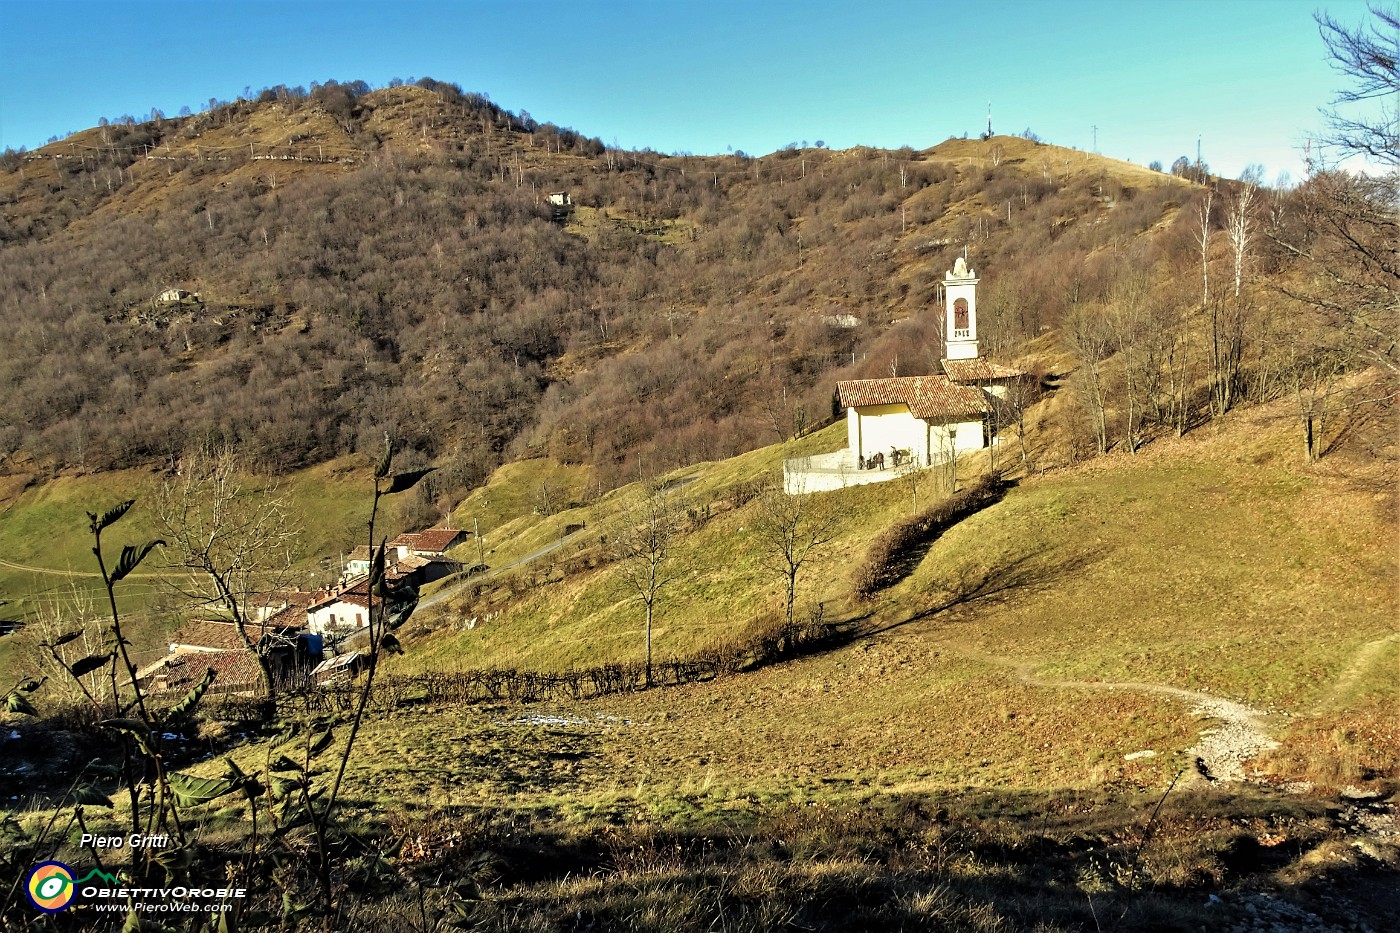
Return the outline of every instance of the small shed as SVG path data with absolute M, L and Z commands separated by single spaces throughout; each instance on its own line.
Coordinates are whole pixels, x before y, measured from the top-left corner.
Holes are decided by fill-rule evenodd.
M 350 679 L 357 675 L 367 662 L 366 656 L 358 650 L 327 659 L 315 667 L 311 674 L 313 682 L 319 685 L 323 685 Z

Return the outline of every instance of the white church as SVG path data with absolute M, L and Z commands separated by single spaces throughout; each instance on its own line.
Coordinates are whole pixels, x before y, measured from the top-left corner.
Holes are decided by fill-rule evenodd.
M 1008 385 L 1025 374 L 980 358 L 977 334 L 976 287 L 980 281 L 961 256 L 945 275 L 945 357 L 941 362 L 943 373 L 923 376 L 838 381 L 835 398 L 846 413 L 848 444 L 843 451 L 785 462 L 785 486 L 789 492 L 820 491 L 888 480 L 908 469 L 925 468 L 965 452 L 982 449 L 993 443 L 993 405 L 1006 398 Z

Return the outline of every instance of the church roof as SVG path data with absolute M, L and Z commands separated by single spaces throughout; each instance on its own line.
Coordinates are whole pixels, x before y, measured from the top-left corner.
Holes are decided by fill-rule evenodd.
M 953 382 L 963 384 L 972 384 L 1019 377 L 1027 375 L 1020 371 L 999 365 L 980 358 L 942 361 L 943 370 Z
M 988 409 L 983 393 L 975 387 L 959 385 L 942 375 L 841 381 L 837 383 L 837 394 L 841 405 L 846 408 L 905 403 L 915 417 L 932 422 L 944 422 L 960 419 L 980 419 Z

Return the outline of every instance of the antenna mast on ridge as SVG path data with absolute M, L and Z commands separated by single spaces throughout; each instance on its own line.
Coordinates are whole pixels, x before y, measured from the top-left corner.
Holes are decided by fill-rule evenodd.
M 991 103 L 989 100 L 988 104 L 987 127 L 984 139 L 990 139 L 993 135 L 993 131 L 991 111 Z

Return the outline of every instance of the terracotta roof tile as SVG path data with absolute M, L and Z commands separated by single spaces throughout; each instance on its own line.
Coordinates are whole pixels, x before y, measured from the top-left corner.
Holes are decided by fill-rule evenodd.
M 432 528 L 419 533 L 414 550 L 440 553 L 457 543 L 458 539 L 465 534 L 462 530 L 450 528 Z
M 215 691 L 245 688 L 259 684 L 261 680 L 261 670 L 256 660 L 245 650 L 236 650 L 194 654 L 169 655 L 138 672 L 138 679 L 159 678 L 162 690 L 178 693 L 190 690 L 212 667 L 216 672 Z
M 988 409 L 985 395 L 975 387 L 959 385 L 942 375 L 842 381 L 837 383 L 837 396 L 843 408 L 890 404 L 906 404 L 915 417 L 932 422 L 943 422 L 960 419 L 971 420 L 980 419 Z
M 1026 376 L 1024 372 L 996 364 L 983 359 L 943 360 L 942 365 L 945 372 L 952 381 L 963 384 L 984 382 Z
M 245 650 L 236 628 L 232 622 L 213 620 L 197 620 L 185 623 L 171 636 L 170 644 L 196 650 L 210 651 Z M 249 637 L 256 645 L 264 636 L 279 637 L 291 637 L 295 629 L 299 628 L 304 620 L 305 608 L 289 607 L 289 609 L 261 623 L 248 623 L 245 628 Z

